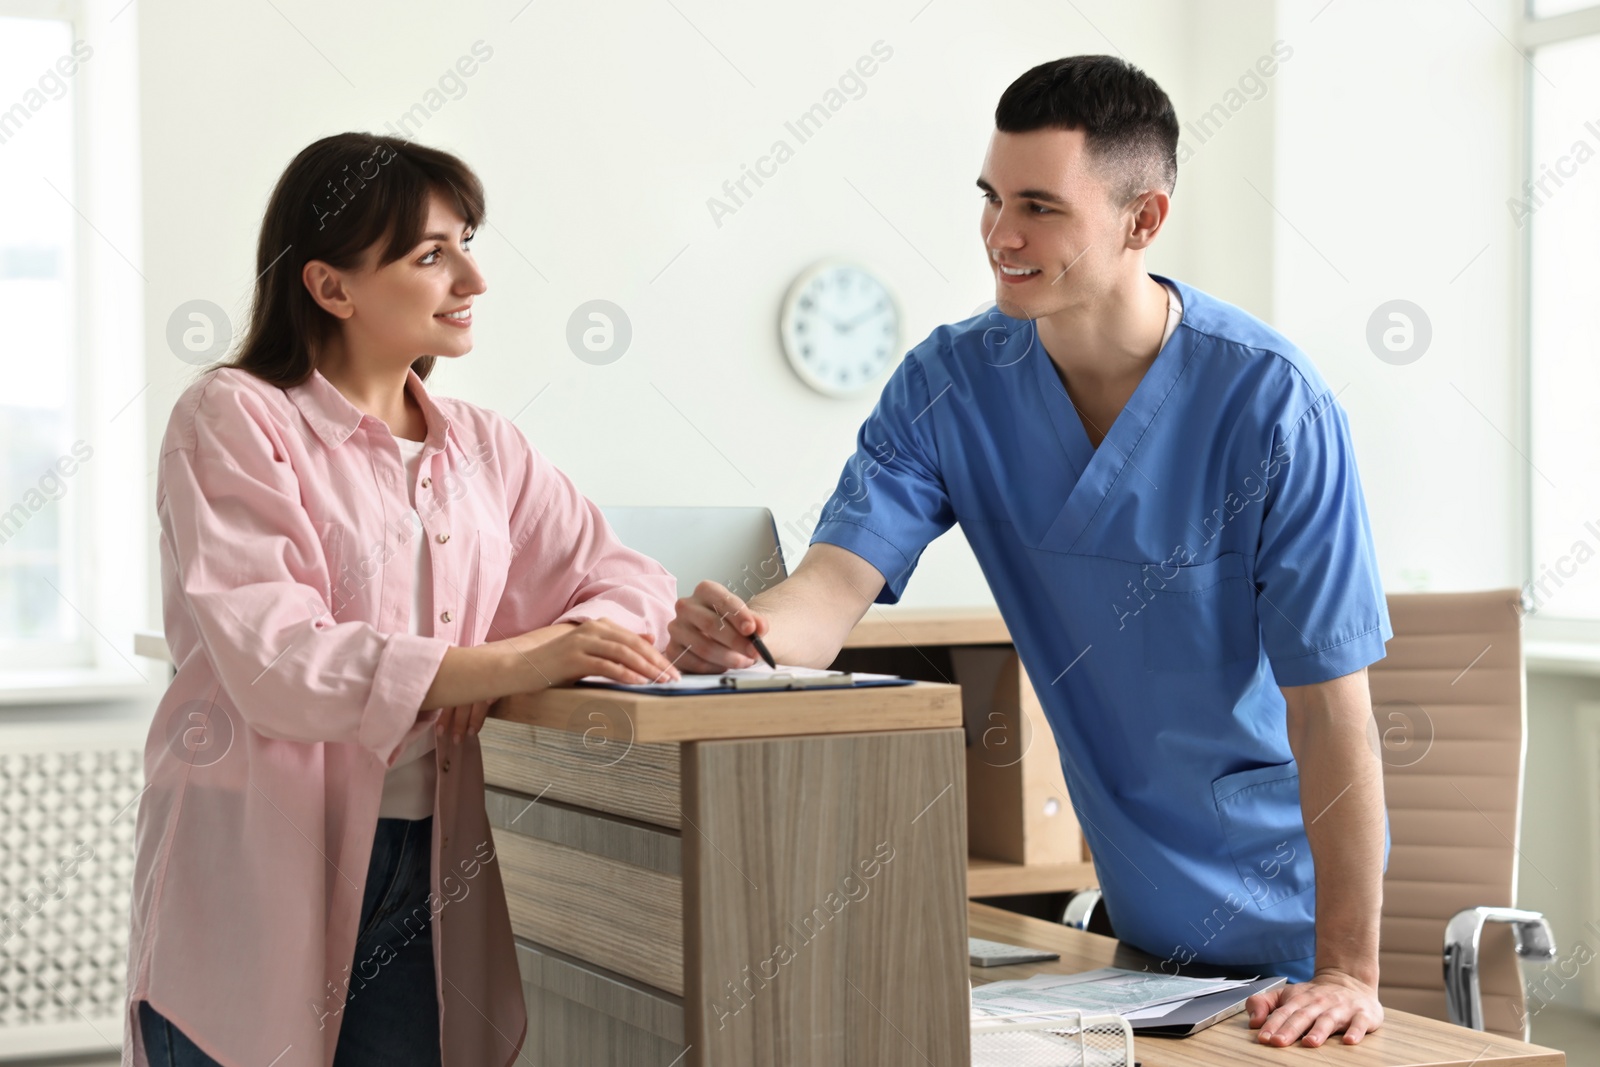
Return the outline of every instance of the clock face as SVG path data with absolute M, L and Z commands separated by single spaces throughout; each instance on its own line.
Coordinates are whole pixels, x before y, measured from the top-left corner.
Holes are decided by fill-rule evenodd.
M 793 284 L 784 303 L 780 330 L 784 351 L 798 375 L 813 388 L 827 395 L 842 396 L 857 393 L 871 385 L 897 359 L 900 317 L 898 306 L 884 283 L 866 269 L 850 263 L 826 262 L 806 270 Z

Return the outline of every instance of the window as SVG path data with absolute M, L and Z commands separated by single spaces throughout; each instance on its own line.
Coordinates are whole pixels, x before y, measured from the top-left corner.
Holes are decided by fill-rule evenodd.
M 137 59 L 138 12 L 127 0 L 0 0 L 0 230 L 0 514 L 0 703 L 143 697 L 161 673 L 133 655 L 133 634 L 150 626 L 147 545 L 154 485 L 146 468 L 144 304 L 151 291 L 142 267 Z
M 1530 15 L 1536 18 L 1545 18 L 1569 13 L 1574 11 L 1592 6 L 1592 0 L 1529 0 L 1528 10 Z
M 1525 182 L 1506 204 L 1512 220 L 1526 238 L 1528 297 L 1531 561 L 1525 599 L 1546 619 L 1600 622 L 1600 341 L 1594 314 L 1600 287 L 1600 115 L 1592 106 L 1600 97 L 1600 23 L 1587 19 L 1564 31 L 1536 21 L 1524 25 L 1524 39 L 1533 44 L 1528 72 L 1529 126 Z M 1581 5 L 1535 0 L 1536 12 L 1552 13 Z
M 7 205 L 5 226 L 0 229 L 0 350 L 6 353 L 6 387 L 0 395 L 0 666 L 55 667 L 84 664 L 91 659 L 82 620 L 70 605 L 81 600 L 84 563 L 80 469 L 93 448 L 81 439 L 79 303 L 78 220 L 70 203 L 76 196 L 74 73 L 80 61 L 74 56 L 73 26 L 67 19 L 0 17 L 0 203 Z

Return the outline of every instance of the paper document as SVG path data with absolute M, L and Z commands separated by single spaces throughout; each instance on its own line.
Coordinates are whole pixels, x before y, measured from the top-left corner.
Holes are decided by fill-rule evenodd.
M 665 678 L 640 685 L 625 685 L 603 676 L 587 676 L 581 681 L 623 688 L 678 691 L 716 690 L 737 687 L 739 680 L 780 682 L 784 676 L 803 684 L 804 680 L 813 679 L 824 681 L 833 678 L 858 682 L 891 680 L 897 676 L 859 672 L 849 673 L 798 666 L 780 665 L 775 670 L 762 664 L 754 667 L 729 670 L 720 674 L 685 674 L 675 680 Z
M 1201 996 L 1250 984 L 1249 980 L 1207 979 L 1173 976 L 1114 968 L 1105 968 L 1073 975 L 1036 975 L 1029 979 L 996 982 L 976 987 L 972 993 L 972 1017 L 1043 1018 L 1065 1010 L 1117 1014 L 1129 1019 L 1133 1013 L 1159 1005 L 1171 1006 Z

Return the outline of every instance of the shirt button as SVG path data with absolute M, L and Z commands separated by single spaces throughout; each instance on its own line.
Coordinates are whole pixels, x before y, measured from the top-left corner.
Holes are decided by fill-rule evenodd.
M 431 483 L 431 478 L 425 477 L 421 480 L 420 484 L 422 488 L 426 488 L 430 487 Z
M 442 761 L 442 771 L 448 772 L 450 765 L 448 757 Z
M 452 618 L 451 612 L 447 610 L 442 612 L 440 617 L 442 622 L 449 623 Z
M 441 533 L 436 536 L 437 542 L 441 544 L 448 542 L 450 535 L 447 533 Z

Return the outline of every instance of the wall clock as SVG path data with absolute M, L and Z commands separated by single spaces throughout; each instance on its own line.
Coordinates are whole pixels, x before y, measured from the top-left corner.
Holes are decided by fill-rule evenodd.
M 847 396 L 859 393 L 874 383 L 899 358 L 901 310 L 886 284 L 870 270 L 850 262 L 827 259 L 801 272 L 786 294 L 779 323 L 782 347 L 795 372 L 806 384 L 826 396 Z

